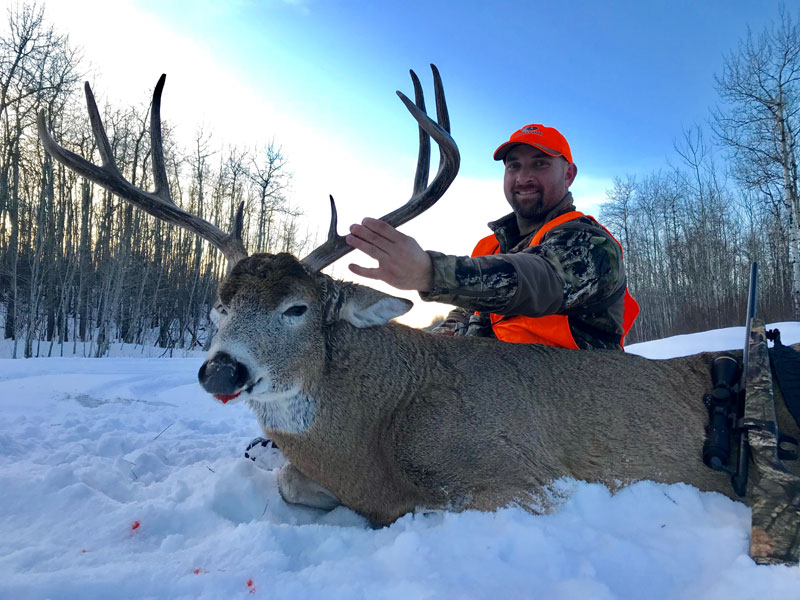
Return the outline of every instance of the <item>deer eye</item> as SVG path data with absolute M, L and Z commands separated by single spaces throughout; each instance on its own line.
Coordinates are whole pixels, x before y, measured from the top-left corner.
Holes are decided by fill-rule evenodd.
M 283 315 L 289 317 L 298 317 L 304 314 L 308 307 L 305 305 L 296 305 L 291 307 L 284 311 Z

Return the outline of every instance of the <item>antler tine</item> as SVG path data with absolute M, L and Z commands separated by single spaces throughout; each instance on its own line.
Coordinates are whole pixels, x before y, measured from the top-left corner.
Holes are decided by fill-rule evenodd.
M 434 74 L 434 83 L 437 117 L 437 122 L 446 132 L 450 133 L 450 119 L 440 75 L 436 65 L 430 64 L 431 68 Z M 440 168 L 444 160 L 444 156 L 440 154 Z
M 241 242 L 244 228 L 244 213 L 245 201 L 240 202 L 240 203 L 235 216 L 233 226 L 230 237 Z M 243 258 L 247 257 L 247 253 L 242 246 L 244 254 Z M 230 265 L 232 267 L 234 263 Z
M 103 167 L 109 170 L 119 173 L 114 156 L 97 107 L 95 99 L 88 81 L 83 84 L 87 102 L 87 107 L 94 137 L 100 154 Z
M 406 204 L 382 217 L 381 220 L 395 227 L 402 225 L 431 207 L 445 192 L 456 177 L 460 163 L 460 155 L 456 144 L 449 133 L 449 120 L 440 75 L 435 66 L 431 65 L 433 72 L 438 118 L 442 125 L 434 121 L 419 107 L 398 90 L 397 94 L 417 121 L 421 131 L 420 140 L 431 136 L 439 145 L 441 158 L 438 172 L 433 181 L 423 189 L 418 189 L 416 181 L 422 171 L 418 162 L 414 193 Z M 319 271 L 353 250 L 346 243 L 344 237 L 337 234 L 333 223 L 327 241 L 302 260 L 311 270 Z M 420 148 L 419 161 L 426 157 L 425 162 L 429 162 L 429 148 L 427 154 Z M 331 197 L 333 216 L 335 220 L 335 208 Z M 417 79 L 412 71 L 412 80 Z M 421 87 L 418 95 L 422 96 Z M 424 178 L 427 182 L 427 173 Z
M 328 237 L 329 240 L 338 237 L 337 232 L 338 216 L 336 207 L 334 199 L 332 195 L 329 195 L 330 202 L 331 208 L 331 220 L 329 228 Z
M 344 236 L 340 236 L 337 232 L 338 218 L 337 210 L 333 196 L 329 194 L 331 213 L 331 217 L 328 234 L 326 241 L 314 250 L 301 261 L 313 271 L 319 271 L 350 251 L 353 250 L 346 243 Z
M 439 145 L 441 157 L 439 169 L 435 178 L 425 189 L 416 194 L 403 206 L 380 218 L 394 227 L 402 225 L 420 214 L 432 206 L 445 192 L 456 177 L 460 164 L 460 155 L 456 144 L 449 133 L 449 119 L 440 76 L 435 66 L 431 65 L 434 77 L 437 111 L 442 125 L 433 121 L 425 112 L 421 111 L 406 97 L 400 92 L 396 92 L 420 125 Z
M 162 74 L 158 81 L 154 90 L 151 108 L 150 130 L 153 173 L 155 185 L 155 189 L 154 194 L 174 203 L 171 197 L 171 193 L 169 187 L 163 151 L 163 145 L 160 112 L 162 90 L 165 83 L 166 74 Z
M 439 72 L 436 66 L 432 64 L 430 65 L 434 75 L 434 84 L 438 124 L 446 131 L 450 133 L 450 125 L 449 114 L 446 103 L 443 86 Z
M 44 111 L 39 112 L 37 122 L 39 136 L 46 151 L 57 160 L 76 173 L 97 184 L 158 219 L 181 227 L 203 238 L 220 250 L 227 259 L 229 269 L 248 254 L 242 242 L 243 216 L 243 206 L 240 206 L 230 235 L 214 225 L 176 206 L 170 196 L 163 153 L 160 116 L 160 100 L 165 78 L 162 74 L 154 92 L 151 113 L 151 136 L 154 177 L 156 185 L 156 192 L 148 192 L 134 186 L 123 177 L 118 169 L 90 87 L 87 81 L 85 88 L 89 116 L 102 160 L 102 166 L 98 166 L 57 144 L 48 131 Z
M 429 177 L 430 159 L 430 137 L 422 127 L 419 127 L 420 148 L 419 148 L 418 159 L 412 195 L 416 195 L 427 186 Z M 419 79 L 414 71 L 410 69 L 410 73 L 414 88 L 416 105 L 421 111 L 426 112 L 423 91 Z

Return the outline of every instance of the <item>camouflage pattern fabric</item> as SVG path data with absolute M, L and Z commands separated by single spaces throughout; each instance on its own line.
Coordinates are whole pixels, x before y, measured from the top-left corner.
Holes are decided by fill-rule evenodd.
M 748 442 L 755 467 L 755 473 L 751 473 L 749 492 L 752 497 L 752 525 L 750 554 L 754 561 L 760 564 L 797 564 L 800 560 L 800 477 L 789 473 L 778 458 L 777 426 L 771 374 L 764 324 L 759 319 L 753 319 L 750 331 L 749 357 L 746 374 L 746 397 L 742 425 L 748 429 Z
M 447 316 L 444 321 L 432 330 L 433 333 L 450 336 L 463 335 L 467 327 L 468 320 L 471 313 L 467 309 L 456 307 Z
M 443 322 L 432 330 L 433 333 L 450 336 L 496 337 L 491 325 L 489 312 L 479 312 L 477 313 L 458 307 L 451 311 Z
M 620 247 L 602 228 L 589 218 L 582 217 L 554 228 L 546 234 L 539 245 L 529 246 L 536 231 L 521 237 L 513 213 L 489 225 L 499 242 L 499 254 L 472 258 L 430 252 L 434 272 L 431 292 L 419 294 L 423 300 L 452 304 L 460 308 L 449 314 L 445 322 L 433 331 L 453 336 L 467 331 L 466 320 L 476 311 L 506 315 L 544 316 L 550 314 L 568 314 L 572 336 L 580 349 L 602 348 L 620 349 L 620 337 L 622 333 L 623 301 L 621 297 L 607 307 L 595 308 L 626 283 Z M 571 195 L 567 194 L 556 209 L 547 216 L 546 222 L 574 208 Z M 472 330 L 491 337 L 491 328 L 481 331 L 476 325 Z

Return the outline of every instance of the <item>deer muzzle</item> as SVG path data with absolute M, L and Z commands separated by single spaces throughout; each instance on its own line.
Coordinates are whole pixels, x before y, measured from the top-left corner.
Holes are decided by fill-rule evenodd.
M 224 403 L 238 396 L 250 380 L 250 375 L 247 367 L 225 352 L 218 352 L 202 365 L 198 373 L 198 380 L 202 387 L 208 392 Z

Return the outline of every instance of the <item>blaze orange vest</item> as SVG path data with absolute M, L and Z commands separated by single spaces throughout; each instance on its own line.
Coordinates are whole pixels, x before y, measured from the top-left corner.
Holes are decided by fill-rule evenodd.
M 530 317 L 519 315 L 507 316 L 491 313 L 490 317 L 493 329 L 497 338 L 503 341 L 517 343 L 535 343 L 578 350 L 577 345 L 571 333 L 568 315 L 556 314 L 539 317 Z M 556 226 L 581 217 L 586 216 L 602 227 L 620 247 L 621 252 L 623 247 L 608 231 L 592 217 L 574 210 L 563 214 L 544 224 L 531 239 L 530 246 L 538 245 L 546 233 Z M 638 304 L 628 291 L 626 285 L 624 293 L 623 333 L 620 340 L 620 347 L 640 311 Z M 472 254 L 473 257 L 496 254 L 500 251 L 499 243 L 495 235 L 491 234 L 478 242 Z

